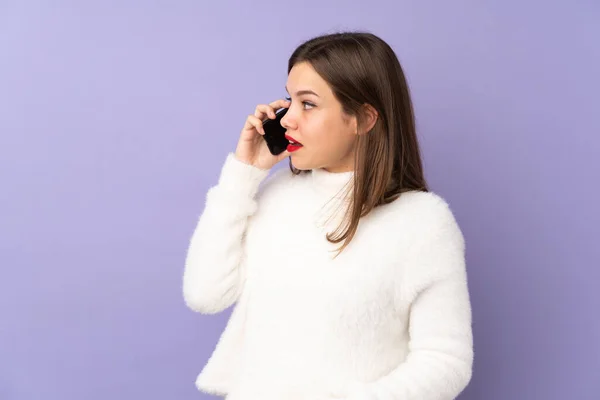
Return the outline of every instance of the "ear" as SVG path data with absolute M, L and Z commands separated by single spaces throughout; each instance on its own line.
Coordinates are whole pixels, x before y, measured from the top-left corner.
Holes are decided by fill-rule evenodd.
M 361 121 L 359 129 L 356 134 L 365 134 L 369 132 L 374 126 L 377 121 L 378 117 L 378 112 L 369 104 L 364 104 L 361 115 Z

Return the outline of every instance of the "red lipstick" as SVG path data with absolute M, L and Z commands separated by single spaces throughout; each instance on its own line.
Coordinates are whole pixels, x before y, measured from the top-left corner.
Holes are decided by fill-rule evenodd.
M 303 145 L 297 141 L 292 137 L 286 134 L 285 137 L 290 143 L 287 147 L 287 151 L 289 152 L 293 152 L 299 150 Z

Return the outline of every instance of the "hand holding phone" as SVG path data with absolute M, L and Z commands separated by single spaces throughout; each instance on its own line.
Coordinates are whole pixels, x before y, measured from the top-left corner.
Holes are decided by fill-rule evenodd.
M 279 100 L 266 105 L 258 105 L 254 114 L 248 116 L 241 133 L 235 153 L 236 158 L 241 161 L 259 168 L 267 170 L 288 156 L 287 146 L 289 142 L 285 137 L 285 129 L 281 125 L 281 120 L 288 108 L 290 103 L 285 100 Z

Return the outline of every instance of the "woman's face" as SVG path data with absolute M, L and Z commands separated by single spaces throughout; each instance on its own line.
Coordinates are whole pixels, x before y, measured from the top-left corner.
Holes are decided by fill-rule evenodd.
M 286 87 L 291 99 L 291 103 L 288 111 L 281 121 L 281 125 L 287 129 L 287 134 L 303 146 L 291 154 L 292 165 L 297 169 L 304 170 L 323 168 L 330 172 L 346 172 L 354 169 L 354 150 L 357 136 L 356 118 L 343 113 L 341 104 L 335 97 L 330 87 L 306 61 L 295 65 L 290 72 L 288 76 Z

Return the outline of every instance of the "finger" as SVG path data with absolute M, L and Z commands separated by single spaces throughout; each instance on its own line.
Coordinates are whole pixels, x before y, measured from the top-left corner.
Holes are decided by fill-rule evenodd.
M 275 111 L 270 105 L 266 105 L 262 104 L 256 107 L 254 115 L 264 121 L 264 117 L 267 116 L 271 119 L 275 119 L 276 118 Z
M 287 108 L 290 106 L 291 102 L 285 99 L 279 99 L 281 100 L 277 100 L 269 104 L 269 106 L 276 110 L 282 108 Z
M 255 116 L 251 114 L 252 115 L 248 115 L 244 125 L 244 130 L 252 130 L 256 128 L 256 118 Z
M 248 118 L 248 122 L 262 135 L 266 134 L 265 133 L 263 127 L 263 121 L 257 117 L 253 115 L 249 115 Z
M 254 116 L 262 120 L 265 118 L 264 105 L 259 105 L 255 108 L 254 115 Z

